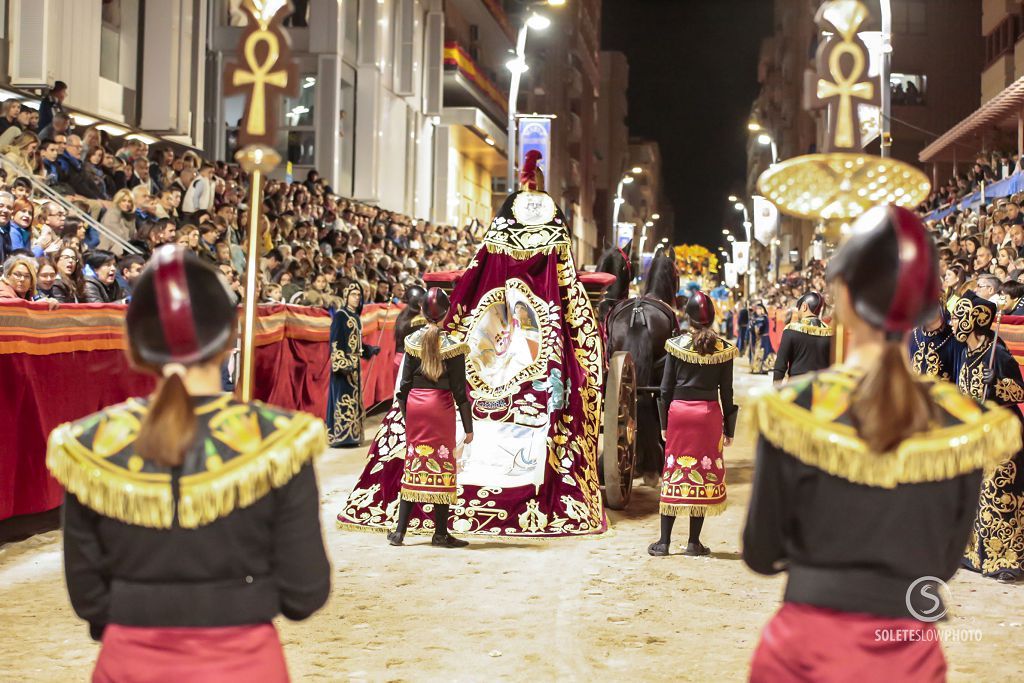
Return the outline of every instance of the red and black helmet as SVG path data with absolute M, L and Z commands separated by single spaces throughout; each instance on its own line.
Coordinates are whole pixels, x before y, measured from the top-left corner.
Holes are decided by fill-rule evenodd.
M 806 293 L 797 301 L 796 306 L 798 310 L 802 305 L 806 304 L 810 313 L 815 316 L 819 316 L 823 310 L 825 301 L 823 295 L 813 290 Z
M 440 287 L 432 287 L 427 292 L 422 305 L 422 311 L 425 318 L 431 323 L 438 324 L 444 320 L 448 313 L 450 306 L 450 301 L 448 296 Z
M 412 309 L 418 313 L 421 309 L 426 292 L 423 288 L 418 285 L 411 285 L 406 290 L 404 298 L 404 302 Z
M 890 334 L 902 334 L 936 317 L 939 307 L 940 284 L 937 251 L 933 240 L 921 220 L 910 210 L 892 205 L 874 207 L 854 222 L 850 235 L 832 258 L 826 271 L 826 277 L 829 282 L 839 279 L 847 285 L 856 314 L 871 325 Z
M 685 314 L 693 324 L 702 327 L 710 326 L 714 322 L 715 316 L 715 308 L 713 302 L 709 296 L 703 292 L 698 290 L 691 295 L 685 307 Z
M 168 245 L 159 248 L 135 285 L 127 312 L 126 323 L 129 343 L 135 357 L 148 365 L 159 366 L 175 363 L 188 366 L 204 362 L 215 357 L 224 350 L 232 338 L 237 318 L 236 301 L 220 273 L 183 247 Z

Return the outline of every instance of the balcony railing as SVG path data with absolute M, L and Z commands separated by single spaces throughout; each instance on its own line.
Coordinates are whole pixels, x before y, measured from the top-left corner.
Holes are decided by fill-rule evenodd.
M 457 42 L 447 40 L 444 51 L 444 66 L 446 73 L 457 73 L 470 82 L 489 103 L 494 105 L 502 115 L 507 115 L 507 99 L 481 68 Z

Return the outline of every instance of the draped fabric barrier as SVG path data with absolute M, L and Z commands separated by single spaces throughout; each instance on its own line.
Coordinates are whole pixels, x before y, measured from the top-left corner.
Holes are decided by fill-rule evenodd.
M 0 374 L 4 380 L 0 398 L 0 519 L 49 510 L 61 504 L 62 490 L 44 469 L 45 447 L 49 432 L 60 423 L 74 420 L 133 396 L 146 395 L 155 387 L 155 379 L 131 369 L 125 356 L 124 305 L 102 304 L 65 305 L 52 312 L 43 304 L 0 301 Z M 325 310 L 272 304 L 260 307 L 256 339 L 256 394 L 259 399 L 285 408 L 305 410 L 317 415 L 326 415 L 330 316 Z
M 364 307 L 361 316 L 363 345 L 380 346 L 381 352 L 371 360 L 362 362 L 362 390 L 364 407 L 369 408 L 378 403 L 392 400 L 397 376 L 397 368 L 395 364 L 395 322 L 399 313 L 405 307 L 400 304 L 369 304 Z

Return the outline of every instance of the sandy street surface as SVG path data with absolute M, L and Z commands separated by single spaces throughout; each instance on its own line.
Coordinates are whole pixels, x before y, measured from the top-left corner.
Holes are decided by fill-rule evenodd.
M 363 464 L 366 450 L 330 452 L 319 463 L 324 527 L 333 569 L 333 594 L 326 608 L 305 623 L 280 622 L 279 627 L 293 679 L 305 681 L 735 681 L 744 680 L 762 626 L 778 606 L 784 580 L 758 577 L 739 560 L 739 536 L 750 488 L 753 443 L 748 429 L 741 429 L 736 443 L 727 453 L 730 508 L 722 517 L 708 519 L 702 540 L 713 549 L 712 558 L 648 557 L 645 547 L 657 537 L 657 492 L 640 486 L 628 513 L 610 513 L 611 531 L 599 537 L 552 540 L 476 540 L 467 550 L 435 550 L 424 537 L 412 537 L 405 548 L 390 548 L 382 535 L 339 531 L 333 521 Z M 98 651 L 68 604 L 61 568 L 60 532 L 54 531 L 0 547 L 0 681 L 86 681 Z M 951 584 L 953 617 L 942 630 L 980 629 L 981 642 L 949 642 L 944 645 L 953 681 L 1019 680 L 1024 670 L 1024 587 L 1002 585 L 962 571 Z M 737 394 L 768 382 L 737 367 Z M 671 550 L 677 554 L 685 545 L 685 521 Z

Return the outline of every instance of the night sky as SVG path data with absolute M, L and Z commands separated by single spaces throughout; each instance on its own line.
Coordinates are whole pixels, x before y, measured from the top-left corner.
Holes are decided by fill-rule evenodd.
M 663 158 L 663 192 L 675 209 L 675 242 L 722 246 L 722 227 L 739 227 L 743 219 L 725 202 L 728 195 L 743 191 L 746 171 L 747 122 L 751 106 L 758 93 L 757 66 L 761 40 L 772 33 L 772 0 L 603 0 L 602 49 L 624 52 L 629 60 L 629 134 L 659 141 Z

